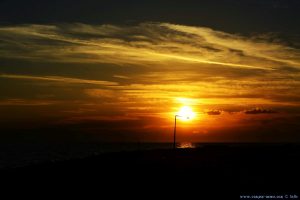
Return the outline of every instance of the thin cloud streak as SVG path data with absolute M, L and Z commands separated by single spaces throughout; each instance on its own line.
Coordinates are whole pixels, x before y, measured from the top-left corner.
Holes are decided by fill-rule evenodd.
M 40 76 L 22 75 L 3 74 L 0 74 L 0 78 L 17 79 L 22 79 L 47 81 L 61 82 L 65 83 L 74 84 L 90 84 L 94 85 L 111 86 L 116 86 L 119 84 L 115 82 L 105 81 L 93 80 L 81 79 L 64 77 L 56 76 Z
M 37 100 L 19 99 L 8 99 L 4 100 L 0 100 L 0 106 L 46 106 L 53 105 L 59 103 L 59 101 L 49 100 Z
M 254 69 L 272 70 L 275 70 L 272 68 L 268 68 L 256 66 L 254 66 L 242 64 L 229 63 L 223 62 L 217 62 L 206 60 L 202 60 L 200 59 L 187 57 L 175 55 L 162 54 L 152 53 L 155 55 L 161 56 L 169 58 L 178 59 L 178 60 L 191 62 L 207 64 L 218 65 L 233 67 L 245 68 Z

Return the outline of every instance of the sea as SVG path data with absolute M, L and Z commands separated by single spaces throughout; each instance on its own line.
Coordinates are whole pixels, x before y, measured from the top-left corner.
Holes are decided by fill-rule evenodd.
M 0 170 L 3 169 L 15 168 L 46 162 L 55 162 L 64 160 L 77 159 L 93 156 L 101 155 L 101 154 L 113 152 L 136 151 L 141 151 L 159 149 L 169 149 L 173 148 L 173 143 L 53 143 L 49 144 L 45 143 L 31 143 L 3 144 L 3 142 L 0 146 Z M 195 148 L 201 146 L 200 144 L 185 142 L 176 144 L 176 148 Z
M 0 144 L 0 170 L 13 168 L 17 168 L 41 163 L 46 162 L 57 162 L 67 160 L 77 159 L 104 154 L 106 153 L 119 152 L 142 151 L 164 149 L 173 149 L 173 143 L 94 143 L 90 142 L 86 143 L 72 143 L 14 143 Z M 246 145 L 242 143 L 201 143 L 181 142 L 176 144 L 176 148 L 182 148 L 180 149 L 191 148 L 198 148 L 216 146 L 227 146 Z M 265 143 L 260 145 L 266 145 Z

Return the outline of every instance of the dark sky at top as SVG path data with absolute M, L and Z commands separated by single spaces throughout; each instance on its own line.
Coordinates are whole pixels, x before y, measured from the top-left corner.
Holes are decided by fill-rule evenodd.
M 252 33 L 271 32 L 279 32 L 288 35 L 298 34 L 300 21 L 299 13 L 300 7 L 300 1 L 296 0 L 195 0 L 187 0 L 183 1 L 175 0 L 170 1 L 152 0 L 105 0 L 51 0 L 46 1 L 30 0 L 0 0 L 0 24 L 8 24 L 39 23 L 37 24 L 51 23 L 78 22 L 92 24 L 133 24 L 146 21 L 168 22 L 189 25 L 205 26 L 224 31 L 246 34 Z

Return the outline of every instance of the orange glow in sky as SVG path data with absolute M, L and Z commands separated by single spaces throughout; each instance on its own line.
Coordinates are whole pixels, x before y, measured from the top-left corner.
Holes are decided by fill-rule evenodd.
M 166 23 L 144 23 L 133 26 L 72 24 L 66 26 L 54 25 L 38 25 L 34 24 L 10 26 L 0 25 L 0 62 L 4 63 L 0 67 L 0 126 L 8 130 L 14 129 L 17 123 L 20 128 L 56 127 L 63 132 L 95 133 L 104 141 L 151 141 L 168 142 L 173 129 L 174 115 L 179 115 L 178 135 L 183 134 L 187 141 L 253 141 L 257 140 L 276 141 L 290 140 L 286 133 L 297 132 L 300 113 L 300 50 L 285 43 L 277 42 L 271 38 L 239 35 L 209 28 Z

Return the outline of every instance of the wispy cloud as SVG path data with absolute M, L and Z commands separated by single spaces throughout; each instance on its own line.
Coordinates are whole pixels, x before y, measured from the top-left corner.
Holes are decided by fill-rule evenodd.
M 256 109 L 247 110 L 246 109 L 245 114 L 273 114 L 277 113 L 277 112 L 273 110 L 258 108 L 254 108 Z
M 113 75 L 114 78 L 125 79 L 130 79 L 130 77 L 122 75 Z
M 144 23 L 136 26 L 91 25 L 81 24 L 50 25 L 32 25 L 10 26 L 0 27 L 0 33 L 1 57 L 25 59 L 34 59 L 61 62 L 106 63 L 146 65 L 158 62 L 168 64 L 176 62 L 189 63 L 198 63 L 223 66 L 228 67 L 271 70 L 283 65 L 293 67 L 300 67 L 299 51 L 282 44 L 259 40 L 213 30 L 208 28 L 187 26 L 162 23 Z
M 115 86 L 119 84 L 115 82 L 106 81 L 92 80 L 72 78 L 56 76 L 40 76 L 22 75 L 3 74 L 0 74 L 0 78 L 19 79 L 23 79 L 45 81 L 50 81 L 67 83 L 72 84 L 89 84 L 96 85 L 111 86 Z
M 46 100 L 24 99 L 7 99 L 5 100 L 0 100 L 0 106 L 47 106 L 59 103 L 58 101 L 52 100 Z
M 222 111 L 218 110 L 212 110 L 205 112 L 209 115 L 221 115 Z
M 194 35 L 195 37 L 202 38 L 209 44 L 211 44 L 207 46 L 213 46 L 217 49 L 225 51 L 229 51 L 237 59 L 237 54 L 246 59 L 251 57 L 252 58 L 261 59 L 267 61 L 272 61 L 281 63 L 285 63 L 291 65 L 295 65 L 299 66 L 300 61 L 299 56 L 299 51 L 290 47 L 277 43 L 268 42 L 268 37 L 265 38 L 265 40 L 259 40 L 254 37 L 253 38 L 249 38 L 241 36 L 213 30 L 208 28 L 196 27 L 178 25 L 170 24 L 164 24 L 162 25 L 168 27 L 173 30 L 177 30 L 184 33 Z M 226 56 L 230 54 L 229 52 Z

